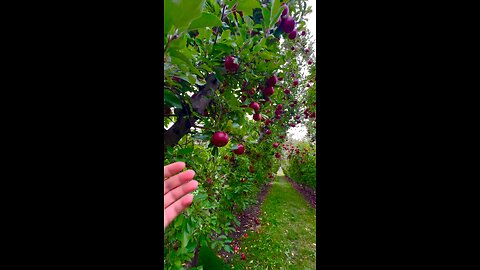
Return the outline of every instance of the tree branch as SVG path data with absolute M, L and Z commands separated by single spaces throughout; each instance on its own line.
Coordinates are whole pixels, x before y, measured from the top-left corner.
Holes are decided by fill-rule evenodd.
M 170 129 L 166 130 L 164 134 L 164 150 L 165 152 L 168 146 L 174 147 L 173 146 L 177 145 L 181 138 L 189 132 L 190 132 L 190 128 L 195 126 L 195 123 L 198 118 L 192 114 L 189 107 L 185 106 L 184 110 L 179 113 L 177 120 L 174 124 Z M 190 99 L 192 106 L 193 110 L 198 114 L 202 115 L 210 102 L 212 101 L 215 90 L 217 90 L 221 83 L 218 81 L 213 73 L 212 73 L 207 76 L 206 81 L 207 82 L 205 86 L 201 87 L 201 89 L 196 96 Z

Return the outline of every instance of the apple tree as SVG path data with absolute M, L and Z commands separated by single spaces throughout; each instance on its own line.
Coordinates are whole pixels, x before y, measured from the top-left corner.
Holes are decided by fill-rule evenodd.
M 165 0 L 164 8 L 164 165 L 183 160 L 196 174 L 195 178 L 199 183 L 193 203 L 166 228 L 164 235 L 164 269 L 192 269 L 197 266 L 198 253 L 201 246 L 208 246 L 214 250 L 223 249 L 232 252 L 228 236 L 239 224 L 236 216 L 254 202 L 262 186 L 273 180 L 282 160 L 287 158 L 281 147 L 290 127 L 304 122 L 305 118 L 295 119 L 307 106 L 312 110 L 311 98 L 305 99 L 307 75 L 312 80 L 313 74 L 299 70 L 308 60 L 305 51 L 293 50 L 285 46 L 310 47 L 307 34 L 301 35 L 302 31 L 308 31 L 301 18 L 310 11 L 303 1 L 213 0 L 194 1 L 186 0 Z

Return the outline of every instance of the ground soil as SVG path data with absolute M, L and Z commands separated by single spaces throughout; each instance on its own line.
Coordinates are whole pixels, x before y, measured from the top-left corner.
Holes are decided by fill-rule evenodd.
M 257 204 L 252 205 L 239 215 L 237 217 L 240 223 L 240 225 L 236 227 L 238 229 L 234 232 L 231 232 L 227 237 L 232 239 L 232 247 L 236 245 L 238 241 L 243 235 L 249 231 L 255 230 L 261 225 L 258 217 L 260 214 L 260 209 L 261 205 L 265 199 L 271 187 L 272 182 L 266 184 L 262 187 L 260 192 L 257 198 Z M 232 256 L 232 254 L 225 251 L 221 249 L 219 255 L 225 262 L 229 262 Z
M 301 184 L 297 183 L 291 179 L 289 177 L 285 176 L 288 182 L 299 192 L 312 207 L 316 209 L 316 191 L 314 188 Z

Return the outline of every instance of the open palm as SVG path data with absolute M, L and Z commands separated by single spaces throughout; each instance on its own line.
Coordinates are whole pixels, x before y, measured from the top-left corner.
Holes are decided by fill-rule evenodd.
M 198 181 L 192 180 L 195 174 L 194 170 L 189 170 L 181 172 L 185 167 L 185 162 L 176 162 L 164 167 L 164 229 L 185 209 L 193 202 L 193 195 L 189 193 L 195 190 L 198 185 Z

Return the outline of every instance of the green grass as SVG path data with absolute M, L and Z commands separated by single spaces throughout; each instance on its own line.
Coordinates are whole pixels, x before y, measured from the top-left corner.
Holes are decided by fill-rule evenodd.
M 240 249 L 239 253 L 235 254 L 230 269 L 316 269 L 316 213 L 315 209 L 311 208 L 300 194 L 281 176 L 276 178 L 268 195 L 261 208 L 261 214 L 259 218 L 261 222 L 261 226 L 256 232 L 248 231 L 248 237 L 241 240 Z M 246 261 L 241 260 L 240 254 L 243 252 L 246 256 Z

